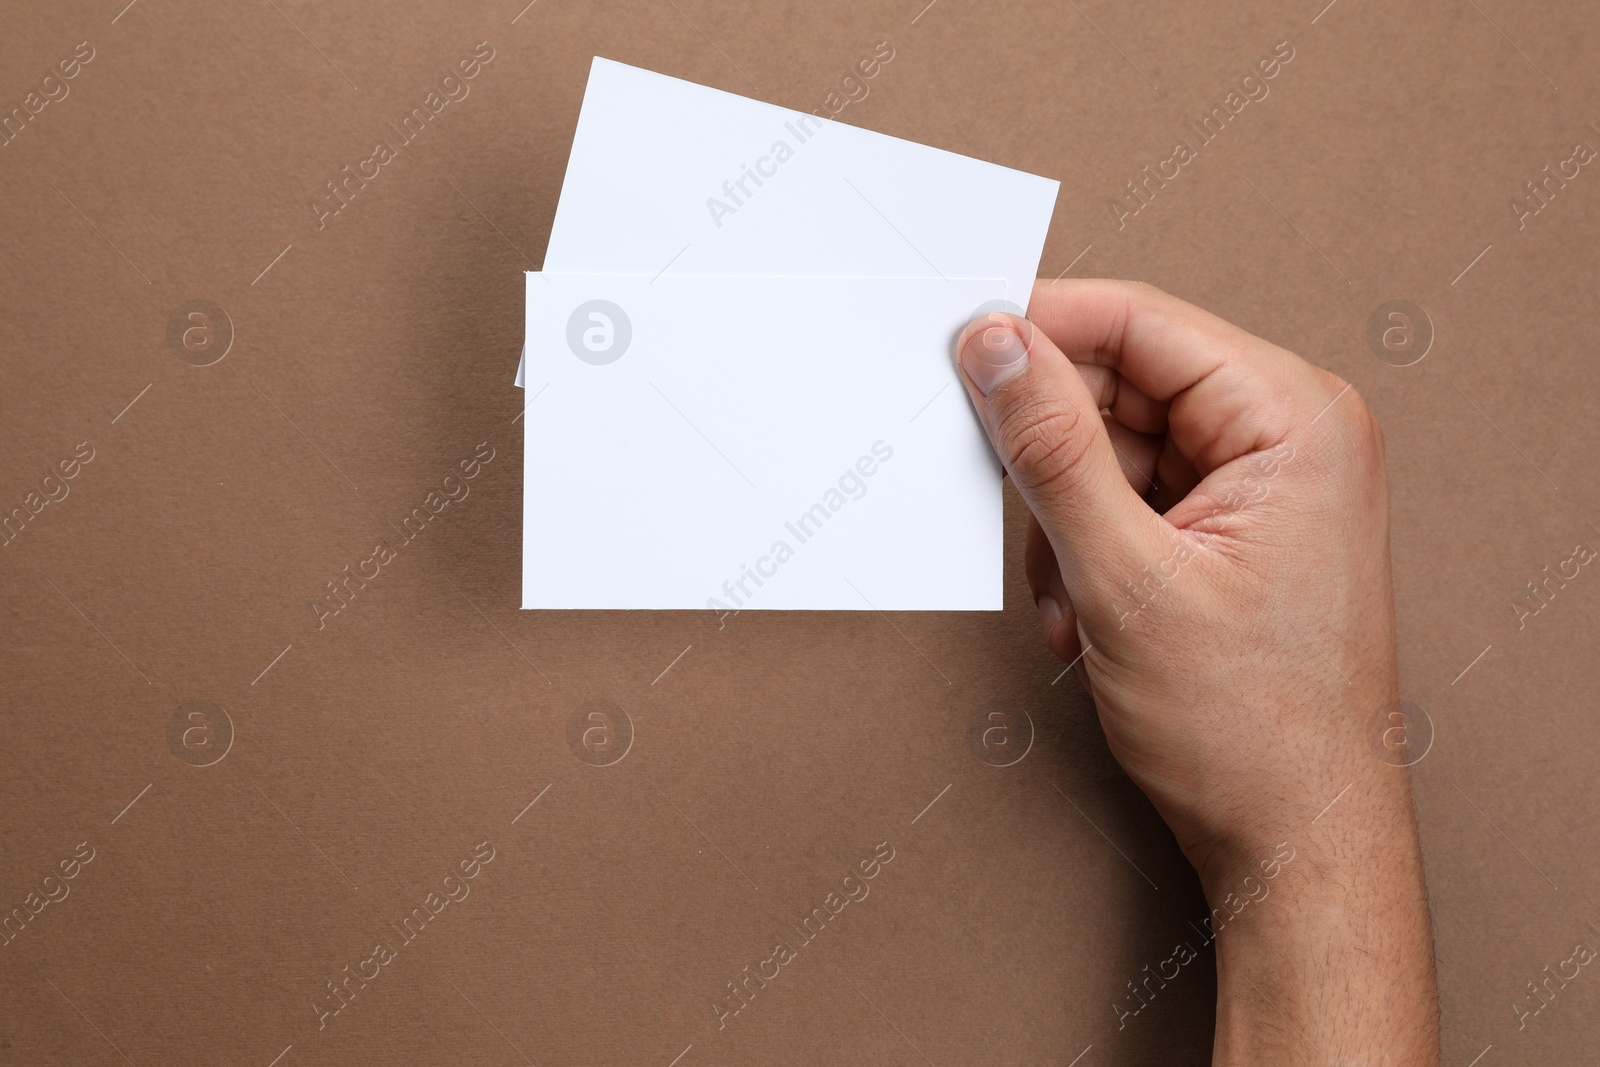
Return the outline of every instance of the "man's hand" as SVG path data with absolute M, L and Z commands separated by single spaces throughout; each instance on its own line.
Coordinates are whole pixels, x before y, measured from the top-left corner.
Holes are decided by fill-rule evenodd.
M 1383 761 L 1372 739 L 1399 709 L 1382 434 L 1362 400 L 1347 384 L 1286 351 L 1149 286 L 1122 282 L 1066 281 L 1036 285 L 1029 320 L 996 314 L 968 325 L 956 343 L 965 384 L 999 457 L 1032 513 L 1026 566 L 1049 644 L 1091 692 L 1112 752 L 1169 823 L 1216 910 L 1219 1000 L 1215 1063 L 1437 1063 L 1436 991 L 1425 895 L 1407 772 Z M 1294 853 L 1268 899 L 1228 921 L 1270 857 Z

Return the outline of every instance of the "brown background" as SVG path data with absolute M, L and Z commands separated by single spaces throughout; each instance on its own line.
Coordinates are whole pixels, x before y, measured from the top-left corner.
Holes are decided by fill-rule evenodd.
M 519 612 L 522 272 L 541 261 L 591 55 L 605 56 L 809 111 L 882 39 L 897 53 L 840 119 L 1062 180 L 1042 270 L 1152 281 L 1328 366 L 1362 390 L 1389 434 L 1404 695 L 1427 711 L 1438 736 L 1414 774 L 1437 926 L 1446 1064 L 1594 1063 L 1600 976 L 1587 969 L 1520 1032 L 1512 1006 L 1580 941 L 1598 945 L 1594 698 L 1600 575 L 1587 568 L 1520 631 L 1513 603 L 1581 542 L 1600 547 L 1594 347 L 1600 176 L 1589 166 L 1519 231 L 1511 198 L 1581 141 L 1600 148 L 1600 23 L 1590 5 L 1479 1 L 1193 4 L 899 2 L 718 5 L 702 0 L 324 6 L 299 0 L 105 1 L 0 12 L 0 108 L 11 109 L 84 39 L 96 56 L 0 155 L 0 506 L 15 507 L 83 440 L 95 451 L 69 487 L 1 551 L 0 911 L 20 907 L 81 841 L 96 857 L 0 954 L 0 1062 L 28 1064 L 671 1063 L 1207 1063 L 1214 991 L 1209 950 L 1120 1031 L 1112 1004 L 1206 912 L 1192 875 L 1150 807 L 1111 762 L 1082 693 L 1043 648 L 1020 569 L 1022 510 L 1008 497 L 1007 610 L 1002 614 L 661 614 Z M 1120 231 L 1108 201 L 1280 40 L 1296 58 L 1190 167 Z M 309 202 L 481 40 L 496 56 L 400 158 L 319 231 Z M 710 1001 L 882 841 L 896 858 L 797 961 L 720 1032 Z M 496 456 L 456 503 L 320 633 L 311 604 L 484 441 Z M 496 858 L 324 1031 L 310 1004 L 485 839 Z M 1392 367 L 1366 345 L 1368 316 L 1395 298 L 1423 307 L 1437 336 L 1420 364 Z M 630 716 L 634 743 L 620 763 L 594 767 L 568 742 L 568 720 L 594 700 Z M 167 338 L 169 316 L 190 300 L 214 301 L 233 324 L 226 358 L 208 368 Z M 997 707 L 1033 746 L 1014 767 L 987 766 L 970 734 Z M 189 748 L 169 743 L 169 725 L 190 700 L 220 705 Z

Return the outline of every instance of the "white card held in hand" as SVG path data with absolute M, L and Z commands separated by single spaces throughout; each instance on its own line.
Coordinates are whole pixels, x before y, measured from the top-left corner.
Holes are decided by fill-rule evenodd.
M 1002 606 L 1002 513 L 1000 471 L 958 377 L 952 346 L 957 333 L 980 307 L 1009 296 L 999 280 L 528 275 L 528 402 L 525 419 L 523 608 L 999 610 Z
M 593 61 L 543 268 L 551 273 L 864 276 L 1003 279 L 1020 310 L 1027 306 L 1058 189 L 1056 181 L 596 57 Z

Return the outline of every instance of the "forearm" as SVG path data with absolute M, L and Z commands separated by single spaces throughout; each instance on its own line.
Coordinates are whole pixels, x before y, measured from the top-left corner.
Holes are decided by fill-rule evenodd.
M 1267 883 L 1260 869 L 1254 872 L 1258 885 L 1270 885 L 1270 894 L 1229 919 L 1228 893 L 1238 908 L 1242 864 L 1205 887 L 1213 908 L 1222 907 L 1222 927 L 1216 934 L 1219 989 L 1214 1063 L 1218 1065 L 1309 1064 L 1432 1067 L 1438 1063 L 1437 1006 L 1432 942 L 1420 857 L 1408 790 L 1391 776 L 1405 771 L 1385 767 L 1379 777 L 1353 785 L 1334 816 L 1310 827 L 1277 877 Z

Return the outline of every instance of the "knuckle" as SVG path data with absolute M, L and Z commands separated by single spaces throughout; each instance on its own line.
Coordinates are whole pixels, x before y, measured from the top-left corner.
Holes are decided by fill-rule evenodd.
M 1363 493 L 1375 494 L 1372 503 L 1377 504 L 1376 496 L 1386 492 L 1385 439 L 1381 424 L 1364 397 L 1354 388 L 1336 376 L 1327 375 L 1334 390 L 1340 394 L 1337 402 L 1315 428 L 1318 432 L 1313 439 L 1321 442 L 1312 452 L 1314 465 Z
M 1364 431 L 1366 437 L 1381 451 L 1384 443 L 1384 433 L 1381 423 L 1362 394 L 1358 390 L 1352 389 L 1352 396 L 1354 400 L 1359 424 Z
M 1381 425 L 1364 397 L 1354 387 L 1350 387 L 1347 396 L 1348 405 L 1343 422 L 1356 453 L 1364 459 L 1381 459 L 1384 453 L 1384 437 Z

